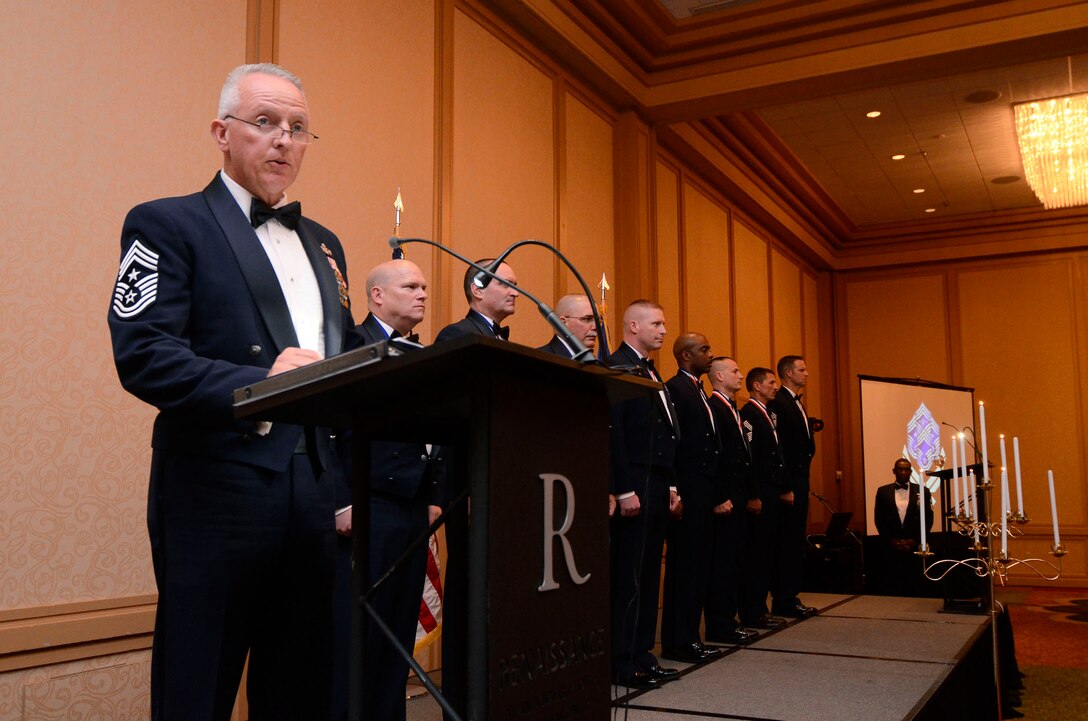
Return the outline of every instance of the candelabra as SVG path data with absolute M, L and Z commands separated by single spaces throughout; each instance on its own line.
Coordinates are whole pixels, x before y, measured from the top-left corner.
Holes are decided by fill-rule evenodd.
M 1015 558 L 1008 555 L 1007 547 L 1009 538 L 1019 538 L 1024 535 L 1020 527 L 1031 521 L 1022 513 L 1008 511 L 1002 522 L 991 522 L 974 518 L 970 513 L 965 500 L 963 508 L 956 507 L 948 516 L 955 532 L 966 538 L 973 538 L 974 542 L 969 548 L 975 556 L 963 559 L 941 559 L 930 563 L 930 557 L 934 555 L 927 543 L 914 553 L 922 557 L 924 574 L 927 579 L 935 582 L 940 581 L 957 567 L 969 569 L 980 578 L 989 577 L 1004 586 L 1010 570 L 1019 566 L 1027 568 L 1043 579 L 1053 581 L 1061 577 L 1061 559 L 1067 552 L 1064 546 L 1060 543 L 1051 547 L 1050 555 L 1056 559 L 1056 563 L 1040 558 Z M 985 481 L 978 484 L 976 493 L 983 493 L 983 508 L 988 508 L 989 491 L 993 490 L 993 484 Z M 1001 538 L 1001 551 L 995 554 L 991 553 L 992 539 Z

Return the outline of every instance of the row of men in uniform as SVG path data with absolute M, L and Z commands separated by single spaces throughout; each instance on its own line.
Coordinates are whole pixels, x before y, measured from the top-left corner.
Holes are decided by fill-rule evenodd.
M 708 643 L 746 643 L 757 637 L 754 628 L 775 628 L 783 623 L 777 616 L 803 618 L 815 612 L 798 600 L 807 510 L 809 468 L 815 448 L 801 393 L 809 378 L 803 358 L 788 355 L 780 361 L 781 391 L 773 371 L 758 367 L 744 375 L 733 358 L 712 356 L 709 341 L 700 333 L 683 333 L 672 346 L 679 369 L 655 397 L 618 404 L 612 411 L 611 538 L 613 681 L 629 687 L 653 688 L 676 677 L 678 671 L 661 666 L 653 653 L 662 552 L 667 538 L 661 637 L 663 658 L 697 664 L 718 657 L 720 649 L 704 644 L 699 631 L 704 618 Z M 366 282 L 370 314 L 360 327 L 370 340 L 410 334 L 425 312 L 426 282 L 417 266 L 407 261 L 391 261 L 376 268 Z M 496 283 L 470 268 L 463 279 L 469 314 L 438 332 L 436 343 L 469 333 L 509 340 L 509 331 L 501 324 L 515 312 L 518 295 L 514 270 L 505 262 L 496 269 Z M 624 310 L 623 341 L 607 360 L 609 365 L 629 368 L 662 383 L 649 355 L 662 347 L 667 333 L 663 308 L 641 299 Z M 566 295 L 555 304 L 559 320 L 587 347 L 594 350 L 597 340 L 592 305 L 585 295 Z M 376 558 L 374 549 L 394 546 L 375 520 L 371 536 L 372 564 L 381 569 L 398 555 L 395 547 L 386 559 Z M 576 352 L 558 333 L 539 350 L 570 358 Z M 423 580 L 420 564 L 403 591 L 417 594 Z M 750 401 L 738 409 L 736 395 L 745 386 Z M 406 640 L 415 626 L 405 617 L 403 631 Z M 415 533 L 425 528 L 425 514 L 419 513 Z M 368 332 L 381 323 L 387 336 Z M 713 390 L 708 396 L 702 384 L 705 375 Z M 766 601 L 769 591 L 774 599 L 769 613 Z
M 312 142 L 309 107 L 299 78 L 273 63 L 239 66 L 226 77 L 210 131 L 224 164 L 201 192 L 143 203 L 130 210 L 122 228 L 120 261 L 108 313 L 115 365 L 124 389 L 158 409 L 153 431 L 147 522 L 158 597 L 151 665 L 152 721 L 227 721 L 248 659 L 249 717 L 263 721 L 338 718 L 346 716 L 348 539 L 352 520 L 342 440 L 329 428 L 241 420 L 234 417 L 233 391 L 370 342 L 388 339 L 409 348 L 419 345 L 411 332 L 425 315 L 426 282 L 417 266 L 403 259 L 378 265 L 366 279 L 368 315 L 358 324 L 352 312 L 345 255 L 339 239 L 285 197 Z M 677 347 L 682 370 L 655 398 L 620 405 L 612 415 L 613 491 L 614 675 L 620 683 L 655 685 L 673 676 L 652 655 L 662 539 L 669 533 L 665 626 L 666 649 L 676 658 L 701 651 L 690 608 L 709 574 L 699 539 L 719 516 L 746 519 L 745 542 L 763 561 L 751 565 L 744 550 L 742 576 L 772 590 L 776 612 L 805 615 L 789 573 L 772 548 L 792 548 L 803 524 L 811 444 L 794 458 L 784 411 L 773 411 L 776 383 L 770 371 L 750 370 L 745 381 L 756 409 L 720 406 L 739 389 L 739 372 L 729 360 L 711 360 L 708 344 L 688 333 Z M 443 449 L 417 444 L 387 444 L 373 449 L 369 560 L 372 575 L 388 566 L 437 513 L 442 501 Z M 508 265 L 498 266 L 499 283 L 469 272 L 464 278 L 469 315 L 439 332 L 435 342 L 470 333 L 509 337 L 501 323 L 515 311 L 516 279 Z M 378 635 L 366 639 L 367 718 L 404 719 L 405 664 Z M 426 553 L 422 547 L 373 601 L 404 646 L 412 647 Z M 664 315 L 658 305 L 639 300 L 624 314 L 624 341 L 609 360 L 615 365 L 639 365 L 665 341 Z M 736 624 L 767 625 L 765 591 L 742 584 L 735 617 L 724 618 L 715 633 L 732 634 Z M 557 302 L 562 321 L 589 340 L 587 298 Z M 697 378 L 708 371 L 723 399 L 693 393 L 694 403 L 678 403 L 686 372 Z M 740 490 L 727 514 L 719 496 L 702 487 L 726 473 Z M 686 418 L 709 402 L 721 434 L 685 428 Z M 783 371 L 787 388 L 804 387 L 804 366 L 795 362 Z M 728 448 L 724 430 L 740 418 L 740 440 Z M 749 449 L 747 463 L 733 451 Z M 699 444 L 715 451 L 702 459 Z

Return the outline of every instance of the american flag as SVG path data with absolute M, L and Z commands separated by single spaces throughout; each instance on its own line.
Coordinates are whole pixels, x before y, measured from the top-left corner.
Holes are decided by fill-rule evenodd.
M 428 551 L 427 570 L 419 612 L 414 651 L 418 652 L 431 644 L 438 638 L 441 626 L 442 615 L 443 593 L 440 574 L 438 542 L 436 536 L 432 535 L 429 540 Z

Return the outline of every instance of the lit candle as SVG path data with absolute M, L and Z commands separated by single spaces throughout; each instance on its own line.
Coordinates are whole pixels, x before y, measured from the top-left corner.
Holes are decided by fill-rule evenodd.
M 1052 516 L 1054 543 L 1056 549 L 1060 546 L 1058 522 L 1056 507 L 1056 501 L 1053 471 L 1048 469 L 1048 477 L 1050 501 Z
M 1007 557 L 1007 539 L 1008 523 L 1007 519 L 1008 513 L 1008 497 L 1009 493 L 1008 478 L 1006 469 L 1002 466 L 1001 473 L 1002 495 L 1002 509 L 1001 526 L 1002 530 L 1001 537 L 1001 551 L 1002 557 Z
M 986 424 L 985 417 L 984 402 L 980 401 L 978 405 L 979 407 L 979 424 L 981 440 L 982 464 L 982 473 L 983 483 L 989 477 L 988 464 L 988 448 L 986 436 Z
M 1014 437 L 1013 442 L 1014 466 L 1016 488 L 1017 510 L 1019 516 L 1023 517 L 1024 513 L 1023 510 L 1022 489 L 1019 446 L 1018 437 Z
M 967 458 L 964 433 L 959 432 L 959 449 L 960 461 L 962 465 L 963 493 L 964 507 L 965 515 L 970 516 L 972 515 L 968 508 L 969 489 L 973 488 L 973 484 L 969 484 L 969 480 L 967 468 Z M 977 513 L 973 516 L 977 519 Z
M 959 516 L 959 492 L 960 488 L 958 452 L 957 443 L 954 437 L 951 442 L 952 450 L 952 475 L 951 480 L 953 496 L 953 516 Z
M 1001 461 L 1001 468 L 1007 468 L 1008 464 L 1007 463 L 1006 451 L 1005 438 L 1004 434 L 999 434 L 1000 453 Z

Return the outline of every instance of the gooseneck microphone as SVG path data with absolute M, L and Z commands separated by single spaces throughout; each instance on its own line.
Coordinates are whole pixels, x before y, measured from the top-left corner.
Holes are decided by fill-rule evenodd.
M 591 306 L 598 342 L 598 347 L 602 348 L 606 336 L 603 330 L 603 326 L 598 309 L 588 285 L 577 269 L 559 250 L 549 243 L 535 239 L 524 239 L 514 243 L 501 253 L 488 267 L 492 272 L 496 271 L 505 258 L 518 248 L 527 245 L 534 245 L 546 248 L 556 255 L 575 277 L 580 285 Z M 481 274 L 477 274 L 476 279 L 480 278 Z
M 574 351 L 573 359 L 582 362 L 591 362 L 595 360 L 591 352 L 584 345 L 559 319 L 555 311 L 536 297 L 516 284 L 503 279 L 495 273 L 499 265 L 499 260 L 488 265 L 495 267 L 482 266 L 449 248 L 429 239 L 419 238 L 399 238 L 395 236 L 389 238 L 389 246 L 394 249 L 399 249 L 401 245 L 411 243 L 420 243 L 432 246 L 454 257 L 478 271 L 473 281 L 478 287 L 485 287 L 487 283 L 480 284 L 477 280 L 482 274 L 489 281 L 496 280 L 515 289 L 535 304 L 543 317 Z

